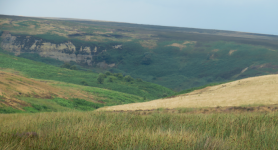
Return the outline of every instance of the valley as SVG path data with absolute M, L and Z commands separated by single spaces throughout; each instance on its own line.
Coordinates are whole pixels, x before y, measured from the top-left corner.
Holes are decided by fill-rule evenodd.
M 277 64 L 276 60 L 278 46 L 277 41 L 278 37 L 274 35 L 268 35 L 228 31 L 185 28 L 156 26 L 111 22 L 105 22 L 90 20 L 31 18 L 27 17 L 5 16 L 0 17 L 1 25 L 1 46 L 3 50 L 11 52 L 17 56 L 39 61 L 60 67 L 65 62 L 76 65 L 79 70 L 89 70 L 98 73 L 108 71 L 115 73 L 120 73 L 127 75 L 170 88 L 176 92 L 213 83 L 225 82 L 250 77 L 276 73 Z M 46 61 L 45 58 L 52 58 L 52 61 Z
M 278 81 L 278 36 L 252 33 L 229 31 L 148 25 L 92 20 L 60 18 L 46 18 L 0 15 L 0 149 L 141 149 L 257 149 L 276 149 L 278 145 L 277 95 Z

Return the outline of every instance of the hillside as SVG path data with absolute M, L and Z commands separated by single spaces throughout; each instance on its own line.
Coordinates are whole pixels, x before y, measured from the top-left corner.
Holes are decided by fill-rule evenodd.
M 185 94 L 169 98 L 155 100 L 147 102 L 130 104 L 124 105 L 115 106 L 104 108 L 99 109 L 102 110 L 148 110 L 162 108 L 168 108 L 170 109 L 182 107 L 187 108 L 215 107 L 231 106 L 254 105 L 262 104 L 263 105 L 278 104 L 278 95 L 277 91 L 278 85 L 278 75 L 264 75 L 266 76 L 253 77 L 245 79 L 235 81 L 219 85 L 208 87 Z
M 115 105 L 145 101 L 143 97 L 133 95 L 110 90 L 93 87 L 79 85 L 56 81 L 48 80 L 37 80 L 24 77 L 20 75 L 20 72 L 9 69 L 3 69 L 6 71 L 0 71 L 0 113 L 30 112 L 51 112 L 77 110 L 83 111 L 94 110 L 99 107 Z
M 132 78 L 129 80 L 118 74 L 111 74 L 107 75 L 102 84 L 98 83 L 97 79 L 99 75 L 90 71 L 74 70 L 69 69 L 65 68 L 57 67 L 43 63 L 30 60 L 2 53 L 0 53 L 0 67 L 2 70 L 8 69 L 12 69 L 20 72 L 25 76 L 29 78 L 34 78 L 39 79 L 60 81 L 68 83 L 78 84 L 79 85 L 83 85 L 108 89 L 125 93 L 135 95 L 142 97 L 146 100 L 156 99 L 174 93 L 174 92 L 169 89 L 162 86 L 147 82 L 137 79 Z
M 75 65 L 80 70 L 87 70 L 99 73 L 104 72 L 108 70 L 113 73 L 121 73 L 125 75 L 130 75 L 134 78 L 140 78 L 146 81 L 158 84 L 174 90 L 179 91 L 216 82 L 223 82 L 256 76 L 272 74 L 277 72 L 277 66 L 278 36 L 239 32 L 186 28 L 170 27 L 99 21 L 74 19 L 44 18 L 36 18 L 0 15 L 1 47 L 5 50 L 13 53 L 18 57 L 22 57 L 50 64 L 56 66 L 60 66 L 65 62 Z

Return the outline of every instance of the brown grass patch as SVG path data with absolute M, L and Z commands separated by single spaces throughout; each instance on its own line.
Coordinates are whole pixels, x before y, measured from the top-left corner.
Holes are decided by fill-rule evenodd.
M 103 108 L 100 109 L 107 110 L 145 110 L 162 108 L 166 108 L 171 109 L 180 107 L 193 108 L 211 107 L 222 106 L 220 107 L 229 106 L 237 106 L 255 104 L 265 104 L 263 105 L 278 104 L 278 95 L 277 91 L 278 87 L 278 75 L 265 75 L 267 76 L 254 77 L 223 84 L 209 87 L 191 92 L 186 94 L 170 98 L 154 100 L 149 102 L 137 103 L 115 106 Z
M 0 25 L 6 24 L 10 24 L 10 20 L 0 20 Z
M 172 43 L 174 44 L 168 45 L 166 46 L 171 46 L 180 48 L 181 51 L 182 49 L 188 47 L 185 45 L 180 44 L 176 43 Z
M 29 105 L 25 102 L 20 100 L 16 97 L 31 97 L 43 99 L 50 99 L 55 97 L 66 98 L 64 99 L 74 98 L 78 98 L 99 103 L 96 101 L 94 101 L 94 96 L 89 93 L 80 90 L 76 88 L 66 87 L 63 88 L 59 87 L 52 86 L 53 82 L 49 81 L 42 81 L 31 79 L 12 73 L 12 71 L 8 72 L 0 71 L 0 96 L 1 98 L 0 103 L 9 106 L 19 109 L 23 106 L 27 106 Z M 17 74 L 21 74 L 19 73 L 17 72 Z
M 171 46 L 180 48 L 181 51 L 182 49 L 187 47 L 187 44 L 195 44 L 198 42 L 194 41 L 186 41 L 182 44 L 176 43 L 170 44 L 172 45 L 168 45 L 166 46 Z
M 198 42 L 196 41 L 186 41 L 182 44 L 184 45 L 189 44 L 196 44 Z
M 263 113 L 278 112 L 278 104 L 274 104 L 272 105 L 268 105 L 248 106 L 230 106 L 222 107 L 218 106 L 216 107 L 196 108 L 175 108 L 171 109 L 167 108 L 162 108 L 146 110 L 125 110 L 127 111 L 121 110 L 108 111 L 106 112 L 113 113 L 123 113 L 123 112 L 131 114 L 140 115 L 150 115 L 154 113 L 170 113 L 178 114 L 176 113 L 195 114 L 203 114 L 228 113 L 233 113 L 233 114 L 237 113 L 256 112 Z
M 154 40 L 142 40 L 144 41 L 140 41 L 141 46 L 147 48 L 152 49 L 156 47 L 157 45 L 156 41 Z
M 235 52 L 238 50 L 230 50 L 229 53 L 230 56 Z

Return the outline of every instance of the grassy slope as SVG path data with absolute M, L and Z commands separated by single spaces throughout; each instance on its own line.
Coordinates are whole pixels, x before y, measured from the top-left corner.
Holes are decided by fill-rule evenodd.
M 131 54 L 124 54 L 124 63 L 117 68 L 128 73 L 135 77 L 139 77 L 147 81 L 159 84 L 179 91 L 180 90 L 201 86 L 215 82 L 226 82 L 230 80 L 234 80 L 248 77 L 268 74 L 277 72 L 276 66 L 278 65 L 276 60 L 278 60 L 277 49 L 271 49 L 263 47 L 233 43 L 231 42 L 214 42 L 206 43 L 200 46 L 196 44 L 189 45 L 181 50 L 179 48 L 167 46 L 173 43 L 182 43 L 185 41 L 174 41 L 170 42 L 162 42 L 150 52 L 149 56 L 152 61 L 150 65 L 143 65 L 139 63 L 148 56 Z M 229 54 L 231 50 L 237 50 L 230 54 Z M 241 71 L 248 67 L 248 69 L 244 72 Z
M 71 70 L 63 68 L 56 67 L 42 63 L 33 61 L 26 59 L 12 56 L 4 53 L 0 53 L 0 68 L 8 68 L 16 70 L 21 72 L 25 75 L 31 78 L 34 78 L 52 80 L 61 81 L 69 83 L 79 84 L 83 81 L 87 82 L 89 87 L 90 86 L 104 88 L 113 90 L 121 92 L 135 95 L 148 98 L 146 99 L 155 99 L 163 96 L 163 94 L 169 95 L 173 93 L 172 91 L 166 88 L 152 83 L 144 82 L 138 82 L 136 81 L 132 83 L 130 82 L 126 82 L 123 80 L 116 80 L 113 82 L 107 82 L 107 78 L 104 84 L 98 84 L 96 79 L 97 79 L 98 74 L 90 72 Z
M 122 105 L 115 106 L 104 108 L 100 108 L 106 110 L 148 110 L 162 108 L 169 108 L 169 109 L 181 107 L 195 108 L 198 107 L 212 107 L 221 106 L 219 107 L 228 106 L 237 106 L 253 104 L 261 104 L 266 105 L 273 104 L 277 104 L 277 100 L 278 94 L 277 95 L 278 81 L 278 75 L 264 75 L 266 76 L 253 77 L 235 81 L 213 86 L 208 87 L 191 92 L 186 94 L 168 98 L 155 100 L 142 103 L 138 103 Z
M 277 56 L 278 45 L 276 36 L 239 33 L 223 31 L 192 29 L 168 27 L 128 24 L 107 22 L 55 20 L 38 19 L 30 18 L 2 16 L 1 21 L 6 20 L 6 22 L 2 25 L 0 30 L 5 30 L 10 31 L 15 34 L 32 35 L 37 38 L 54 43 L 61 43 L 69 40 L 78 47 L 82 46 L 90 46 L 94 48 L 96 44 L 101 49 L 106 49 L 105 57 L 102 53 L 95 57 L 96 63 L 104 61 L 117 64 L 117 68 L 114 68 L 110 71 L 119 72 L 133 76 L 131 77 L 141 78 L 146 81 L 158 84 L 178 91 L 200 86 L 216 82 L 224 82 L 254 76 L 269 74 L 277 72 Z M 186 41 L 197 41 L 197 44 L 188 44 L 182 49 L 168 45 L 175 43 L 181 44 Z M 119 50 L 111 49 L 111 43 L 116 44 L 123 44 L 123 49 Z M 152 49 L 147 48 L 142 42 L 151 43 L 154 45 Z M 34 60 L 47 62 L 42 58 L 34 58 Z M 48 62 L 53 65 L 57 65 L 61 62 Z M 246 67 L 250 67 L 244 73 L 240 74 Z M 146 65 L 145 61 L 149 60 L 150 64 Z M 236 50 L 230 55 L 230 50 Z M 199 34 L 191 33 L 198 32 Z
M 146 101 L 143 97 L 100 88 L 79 85 L 62 82 L 47 80 L 36 80 L 27 78 L 14 74 L 7 72 L 0 71 L 0 113 L 5 113 L 38 112 L 42 112 L 73 111 L 71 110 L 85 111 L 94 110 L 100 107 L 107 106 L 130 103 Z M 9 71 L 15 72 L 18 74 L 19 72 L 9 69 Z
M 61 113 L 48 113 L 26 114 L 12 114 L 6 115 L 0 114 L 0 139 L 0 149 L 208 149 L 277 149 L 278 130 L 277 113 L 255 113 L 233 114 L 218 113 L 214 114 L 181 114 L 177 113 L 173 114 L 166 114 L 158 112 L 150 115 L 143 115 L 123 113 L 84 112 L 83 112 L 65 112 Z M 28 136 L 28 132 L 35 132 L 37 137 Z

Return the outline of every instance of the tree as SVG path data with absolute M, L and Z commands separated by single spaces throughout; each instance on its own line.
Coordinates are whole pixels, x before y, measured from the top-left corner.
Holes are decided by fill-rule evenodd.
M 103 84 L 104 82 L 104 77 L 105 79 L 104 74 L 100 73 L 97 79 L 97 81 L 99 84 Z
M 128 75 L 124 77 L 124 79 L 125 81 L 130 82 L 134 80 L 130 75 Z
M 83 80 L 82 82 L 81 80 L 81 84 L 85 86 L 88 86 L 88 83 L 87 82 Z
M 143 80 L 141 78 L 137 78 L 136 81 L 139 82 L 143 82 Z
M 108 80 L 109 82 L 113 82 L 114 80 L 114 78 L 113 77 L 109 77 Z
M 70 69 L 71 65 L 69 63 L 65 63 L 60 67 Z
M 110 71 L 106 71 L 105 73 L 107 76 L 111 75 L 111 72 Z
M 77 69 L 76 65 L 74 65 L 69 68 L 72 70 L 77 70 Z
M 122 78 L 123 80 L 123 75 L 120 73 L 116 73 L 113 75 L 117 77 L 117 78 L 121 80 Z

